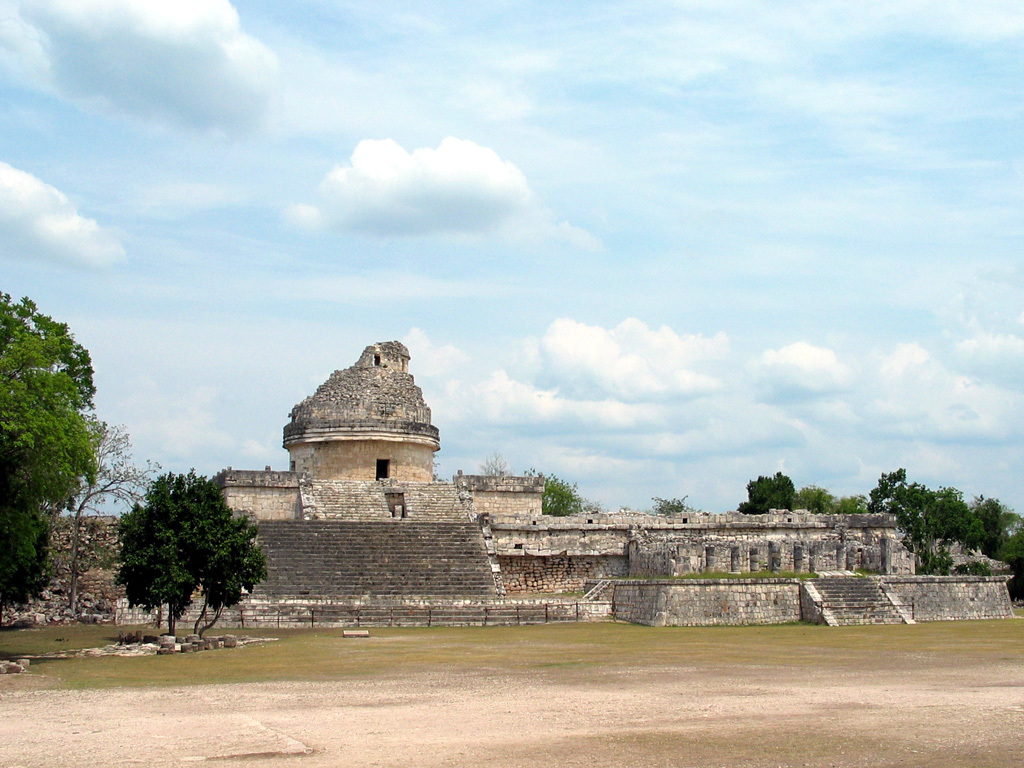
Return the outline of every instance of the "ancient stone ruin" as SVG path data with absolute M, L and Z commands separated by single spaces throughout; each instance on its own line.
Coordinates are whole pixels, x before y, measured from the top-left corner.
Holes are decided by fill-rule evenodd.
M 700 514 L 674 517 L 608 514 L 552 518 L 541 514 L 544 478 L 458 475 L 448 482 L 433 479 L 433 455 L 441 441 L 419 387 L 409 372 L 409 351 L 393 340 L 368 346 L 352 367 L 334 372 L 313 394 L 294 407 L 282 441 L 289 454 L 289 471 L 225 469 L 216 476 L 230 507 L 257 520 L 270 574 L 224 621 L 240 626 L 515 623 L 617 617 L 645 623 L 759 623 L 807 618 L 828 623 L 914 620 L 914 601 L 928 606 L 928 616 L 952 617 L 957 610 L 935 610 L 935 605 L 951 605 L 964 596 L 973 606 L 964 616 L 1012 615 L 1004 580 L 982 578 L 913 582 L 914 561 L 900 541 L 891 515 L 833 516 L 784 511 L 764 515 Z M 721 572 L 832 573 L 849 577 L 806 581 L 798 578 L 716 580 L 683 578 Z M 149 618 L 122 605 L 118 621 L 129 622 Z M 875 579 L 849 578 L 857 569 L 878 574 Z

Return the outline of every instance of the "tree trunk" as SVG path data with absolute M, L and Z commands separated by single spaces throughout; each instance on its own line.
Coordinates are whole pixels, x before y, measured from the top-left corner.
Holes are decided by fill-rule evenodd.
M 176 619 L 172 610 L 168 610 L 168 634 L 173 635 L 175 634 Z

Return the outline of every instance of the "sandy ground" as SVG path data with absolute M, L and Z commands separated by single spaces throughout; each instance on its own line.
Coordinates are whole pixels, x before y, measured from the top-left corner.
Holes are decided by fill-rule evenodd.
M 413 677 L 336 682 L 264 683 L 163 689 L 88 691 L 42 690 L 8 681 L 0 687 L 0 763 L 4 768 L 82 766 L 174 766 L 195 764 L 318 767 L 325 766 L 545 766 L 645 766 L 1018 766 L 1024 759 L 1024 669 L 1004 661 L 953 669 L 889 670 L 880 656 L 878 670 L 837 672 L 819 667 L 733 666 L 690 668 L 641 667 L 630 671 L 554 670 L 513 675 L 438 671 Z

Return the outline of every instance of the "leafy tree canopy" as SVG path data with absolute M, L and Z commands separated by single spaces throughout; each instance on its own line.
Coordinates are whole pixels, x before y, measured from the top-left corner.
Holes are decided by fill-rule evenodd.
M 952 542 L 960 543 L 965 549 L 974 549 L 980 546 L 984 537 L 982 524 L 964 501 L 961 492 L 954 488 L 943 488 L 932 490 L 921 484 L 908 482 L 905 469 L 881 475 L 876 489 L 871 490 L 868 510 L 873 513 L 887 513 L 895 515 L 897 525 L 903 532 L 903 543 L 917 558 L 919 574 L 948 574 L 952 565 L 952 558 L 947 547 Z
M 554 475 L 547 475 L 545 479 L 545 488 L 543 496 L 542 509 L 544 515 L 563 516 L 581 514 L 584 510 L 584 500 L 579 494 L 577 484 L 568 482 Z
M 119 530 L 121 560 L 118 581 L 125 586 L 129 603 L 151 611 L 166 603 L 168 610 L 168 630 L 173 633 L 177 621 L 191 604 L 193 594 L 199 591 L 204 602 L 194 630 L 201 633 L 214 624 L 223 609 L 239 603 L 243 589 L 250 590 L 267 576 L 264 555 L 256 544 L 257 527 L 246 519 L 234 515 L 214 482 L 191 471 L 188 475 L 163 474 L 152 484 L 142 504 L 138 504 L 122 518 Z M 211 611 L 212 621 L 200 626 Z
M 793 498 L 793 509 L 806 510 L 815 514 L 833 514 L 838 501 L 834 495 L 826 489 L 813 485 L 803 487 L 796 492 Z
M 738 512 L 745 514 L 766 514 L 772 509 L 782 509 L 789 510 L 793 509 L 795 490 L 792 480 L 781 472 L 777 472 L 773 477 L 760 476 L 755 480 L 750 481 L 747 486 L 748 500 L 738 505 Z
M 1009 507 L 996 499 L 977 495 L 970 505 L 971 511 L 977 519 L 981 529 L 981 539 L 979 547 L 983 554 L 991 558 L 998 558 L 1000 552 L 1010 536 L 1020 524 L 1022 518 Z
M 657 515 L 674 516 L 699 513 L 699 510 L 687 503 L 687 496 L 679 498 L 665 499 L 658 497 L 652 497 L 653 504 L 652 513 Z
M 1011 596 L 1015 599 L 1024 599 L 1024 529 L 1020 529 L 1009 537 L 1000 552 L 999 558 L 1010 566 L 1014 574 L 1008 585 Z
M 9 295 L 0 293 L 0 606 L 26 600 L 46 583 L 48 528 L 44 511 L 63 507 L 80 477 L 93 478 L 96 470 L 89 427 L 84 413 L 91 409 L 94 394 L 93 375 L 89 353 L 77 343 L 66 325 L 38 312 L 36 305 L 27 298 L 15 303 Z

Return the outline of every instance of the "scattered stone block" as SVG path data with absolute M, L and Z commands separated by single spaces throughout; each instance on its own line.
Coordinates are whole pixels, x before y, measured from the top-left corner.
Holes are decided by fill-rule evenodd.
M 223 638 L 223 644 L 225 648 L 234 648 L 238 646 L 238 638 L 232 635 L 225 635 Z
M 19 665 L 24 669 L 28 669 L 31 664 L 31 660 L 28 658 L 20 658 L 15 660 L 15 663 Z
M 186 642 L 193 643 L 198 643 L 201 639 L 198 634 L 190 634 L 185 637 Z
M 180 653 L 190 653 L 194 651 L 195 647 L 190 643 L 184 643 L 180 644 Z
M 161 646 L 157 651 L 157 655 L 168 655 L 173 654 L 176 652 L 175 648 L 172 644 L 171 646 Z
M 342 634 L 344 638 L 366 638 L 370 637 L 369 630 L 361 629 L 357 629 L 353 630 L 343 630 Z
M 146 644 L 157 644 L 159 641 L 159 637 L 154 635 L 143 635 L 142 642 Z

